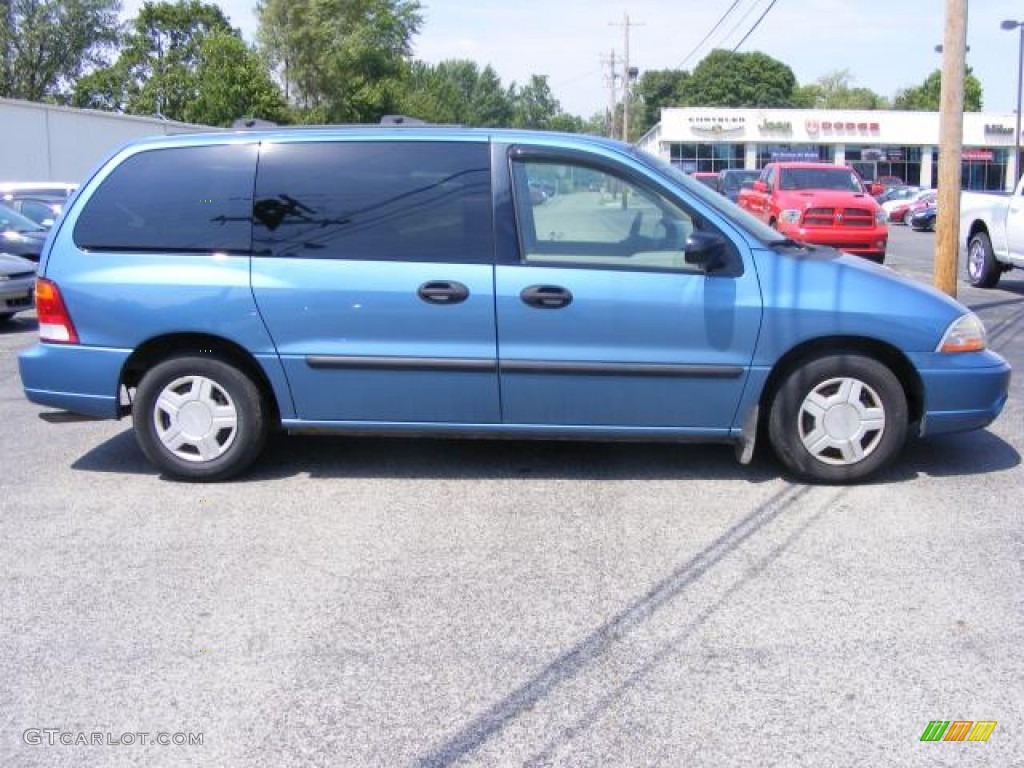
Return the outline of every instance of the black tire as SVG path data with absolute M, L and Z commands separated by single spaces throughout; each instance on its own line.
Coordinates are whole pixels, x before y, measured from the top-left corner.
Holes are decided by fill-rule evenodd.
M 163 473 L 177 478 L 195 481 L 220 481 L 239 474 L 253 462 L 262 450 L 268 431 L 265 401 L 251 378 L 230 363 L 213 356 L 182 355 L 167 359 L 147 371 L 138 386 L 133 407 L 133 420 L 136 439 L 148 459 Z
M 967 253 L 967 277 L 972 286 L 983 288 L 992 288 L 996 286 L 1000 278 L 1002 270 L 995 258 L 990 239 L 987 233 L 982 231 L 977 233 L 969 239 Z
M 14 313 L 0 313 L 0 324 L 4 324 L 11 320 L 14 317 Z
M 770 406 L 768 429 L 770 443 L 784 465 L 802 479 L 822 483 L 848 483 L 862 480 L 889 463 L 904 446 L 908 429 L 908 407 L 905 393 L 899 381 L 890 369 L 875 359 L 856 353 L 830 355 L 809 360 L 787 374 L 776 391 Z

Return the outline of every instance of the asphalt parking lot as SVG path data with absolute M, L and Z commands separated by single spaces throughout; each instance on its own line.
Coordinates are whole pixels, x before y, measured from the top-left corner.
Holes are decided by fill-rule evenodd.
M 959 297 L 986 321 L 992 346 L 1015 365 L 1010 402 L 989 430 L 910 443 L 898 464 L 867 485 L 843 488 L 792 484 L 765 451 L 743 468 L 726 447 L 297 437 L 277 439 L 253 473 L 234 483 L 194 485 L 163 480 L 135 447 L 129 422 L 68 421 L 23 399 L 14 355 L 35 340 L 35 319 L 26 314 L 0 331 L 0 416 L 6 443 L 0 479 L 0 766 L 937 766 L 1015 766 L 1024 754 L 1024 622 L 1022 489 L 1024 485 L 1024 272 L 1013 272 L 989 292 L 959 284 Z M 934 235 L 892 227 L 889 264 L 929 283 Z M 988 742 L 921 742 L 922 732 L 933 721 L 997 721 Z

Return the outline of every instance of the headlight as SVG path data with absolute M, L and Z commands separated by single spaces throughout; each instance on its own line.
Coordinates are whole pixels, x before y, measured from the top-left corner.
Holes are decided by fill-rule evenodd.
M 986 333 L 983 323 L 975 314 L 969 313 L 960 317 L 949 326 L 936 350 L 940 353 L 956 353 L 980 351 L 986 349 Z
M 887 224 L 888 216 L 884 210 L 879 209 L 875 213 L 875 219 L 877 224 L 882 225 Z
M 800 210 L 791 209 L 787 209 L 780 212 L 780 220 L 790 224 L 796 224 L 800 221 L 802 213 Z

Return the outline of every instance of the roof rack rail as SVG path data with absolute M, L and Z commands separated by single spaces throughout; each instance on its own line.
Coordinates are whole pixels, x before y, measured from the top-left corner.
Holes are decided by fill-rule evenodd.
M 278 127 L 278 124 L 272 121 L 256 118 L 239 118 L 232 122 L 231 128 L 236 129 L 254 129 Z
M 414 125 L 418 126 L 427 125 L 427 122 L 418 118 L 402 115 L 384 115 L 380 121 L 380 125 Z

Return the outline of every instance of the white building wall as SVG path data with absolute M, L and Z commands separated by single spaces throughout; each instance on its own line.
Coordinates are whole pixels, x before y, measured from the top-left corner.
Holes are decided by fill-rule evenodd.
M 212 130 L 207 127 L 150 118 L 76 109 L 16 100 L 0 99 L 0 182 L 21 181 L 39 181 L 80 182 L 104 157 L 123 144 L 133 139 L 155 135 Z
M 664 157 L 672 144 L 727 143 L 743 143 L 746 168 L 756 168 L 756 146 L 765 144 L 826 145 L 834 147 L 836 162 L 844 162 L 847 146 L 920 147 L 926 160 L 921 174 L 931 175 L 930 160 L 937 153 L 940 140 L 940 113 L 885 110 L 810 110 L 744 109 L 689 107 L 662 109 L 660 125 L 641 140 L 640 147 Z M 963 114 L 963 147 L 976 149 L 1007 150 L 1011 157 L 1014 145 L 1015 115 L 1011 113 L 972 113 Z M 1012 189 L 1018 174 L 1011 159 L 1007 174 L 1007 188 Z

